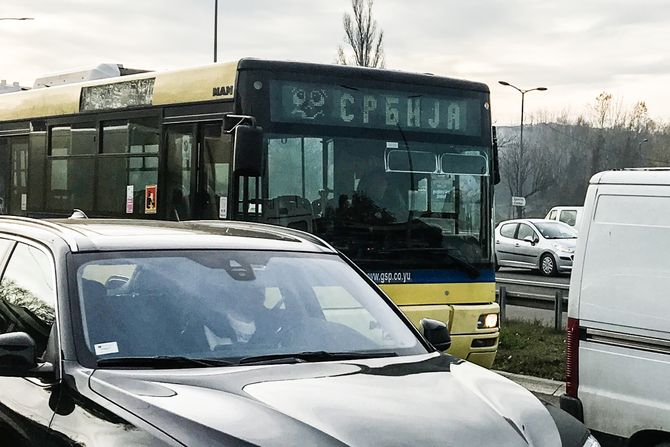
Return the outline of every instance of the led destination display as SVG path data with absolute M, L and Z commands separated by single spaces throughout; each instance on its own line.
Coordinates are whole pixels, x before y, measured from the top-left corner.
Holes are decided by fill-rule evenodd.
M 356 127 L 366 127 L 378 129 L 397 129 L 471 135 L 475 136 L 481 134 L 481 114 L 483 105 L 478 99 L 456 97 L 425 95 L 403 91 L 361 89 L 338 85 L 332 85 L 278 81 L 271 81 L 272 98 L 271 117 L 273 122 L 297 122 L 324 125 Z

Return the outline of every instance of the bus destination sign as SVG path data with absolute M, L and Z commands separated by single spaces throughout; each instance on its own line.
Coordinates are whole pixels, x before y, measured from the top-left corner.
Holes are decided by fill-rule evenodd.
M 361 127 L 380 129 L 397 129 L 459 134 L 476 136 L 481 133 L 481 105 L 479 100 L 471 98 L 426 95 L 401 91 L 365 89 L 354 88 L 341 85 L 328 85 L 280 81 L 271 81 L 271 118 L 273 122 L 305 123 L 336 126 Z

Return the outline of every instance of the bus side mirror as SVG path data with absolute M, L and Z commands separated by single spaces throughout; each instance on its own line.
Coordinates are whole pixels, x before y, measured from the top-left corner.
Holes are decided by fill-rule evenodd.
M 233 152 L 234 156 L 234 171 L 237 175 L 255 177 L 260 176 L 261 172 L 263 156 L 263 131 L 261 127 L 248 125 L 237 125 L 235 129 Z
M 494 126 L 492 126 L 492 147 L 493 155 L 492 153 L 493 159 L 493 184 L 496 185 L 500 183 L 501 179 L 500 171 L 499 166 L 499 155 L 497 137 L 497 128 Z

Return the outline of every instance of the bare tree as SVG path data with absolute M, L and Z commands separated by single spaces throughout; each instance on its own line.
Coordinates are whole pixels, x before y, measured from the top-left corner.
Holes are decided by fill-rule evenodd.
M 511 196 L 530 198 L 532 196 L 545 191 L 554 185 L 559 166 L 559 154 L 549 148 L 530 141 L 521 149 L 518 139 L 508 137 L 505 141 L 499 143 L 500 149 L 500 165 L 501 177 L 508 188 Z M 517 209 L 518 214 L 521 209 Z
M 377 30 L 377 21 L 372 18 L 372 14 L 373 0 L 352 0 L 353 17 L 349 13 L 345 13 L 343 17 L 343 24 L 345 32 L 345 42 L 353 49 L 353 60 L 350 61 L 341 45 L 338 48 L 337 63 L 344 65 L 356 65 L 377 68 L 384 68 L 383 30 Z

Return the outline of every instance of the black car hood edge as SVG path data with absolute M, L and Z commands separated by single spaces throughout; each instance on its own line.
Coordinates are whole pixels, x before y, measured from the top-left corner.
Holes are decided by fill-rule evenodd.
M 265 446 L 324 445 L 340 446 L 417 445 L 476 446 L 494 443 L 498 446 L 561 446 L 560 437 L 552 418 L 541 402 L 520 386 L 496 374 L 472 364 L 442 354 L 430 354 L 420 356 L 297 364 L 169 370 L 95 370 L 90 379 L 91 390 L 133 413 L 187 445 L 261 445 Z

